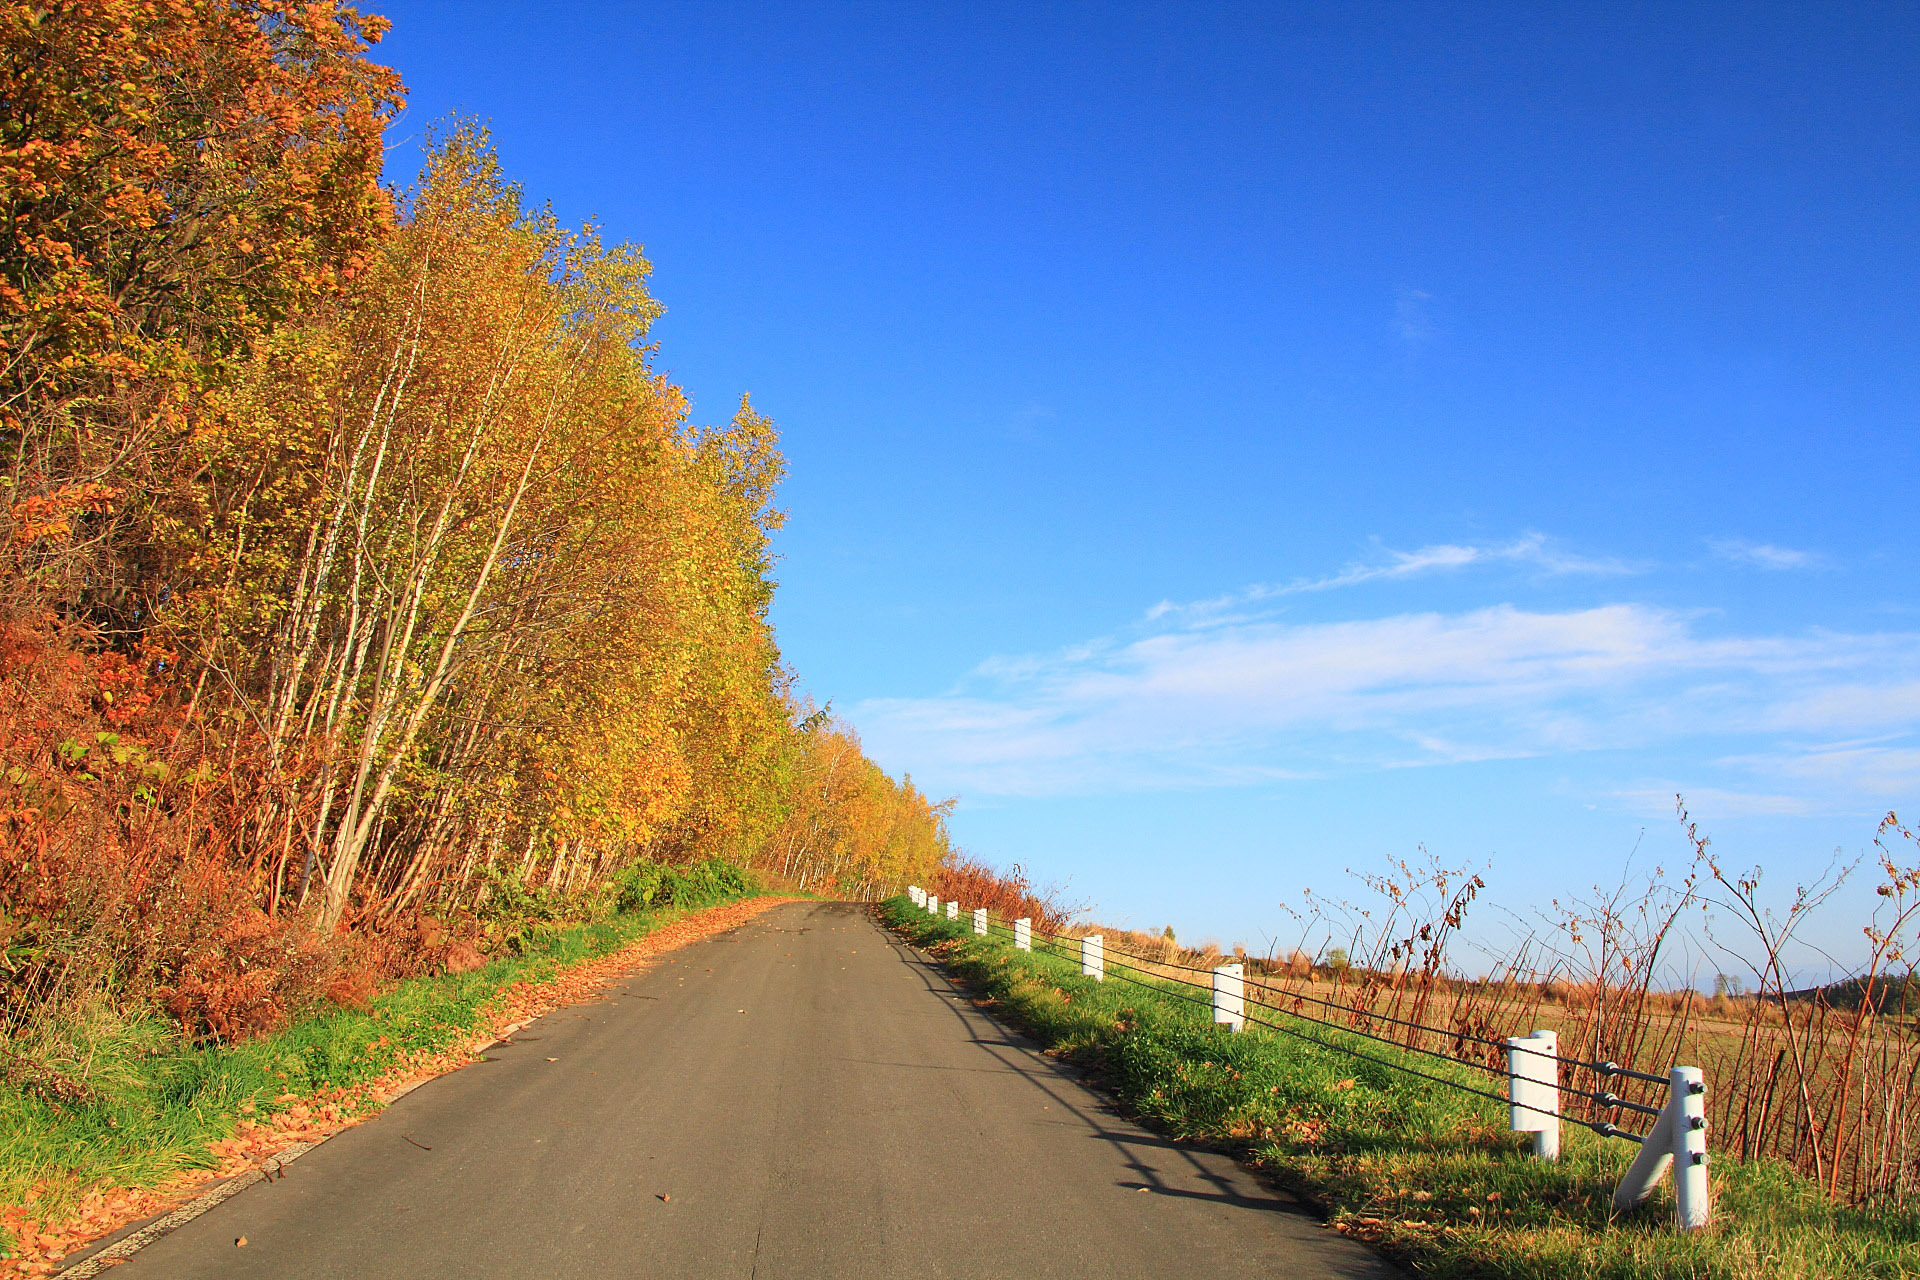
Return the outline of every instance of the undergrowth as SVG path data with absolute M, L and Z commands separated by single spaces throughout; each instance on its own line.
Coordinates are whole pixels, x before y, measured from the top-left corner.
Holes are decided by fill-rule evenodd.
M 1077 956 L 1020 952 L 996 936 L 974 936 L 967 922 L 932 918 L 899 897 L 883 905 L 884 918 L 993 1003 L 997 1012 L 1054 1050 L 1090 1068 L 1128 1111 L 1173 1137 L 1224 1147 L 1318 1205 L 1337 1229 L 1380 1246 L 1425 1276 L 1536 1280 L 1832 1280 L 1920 1275 L 1920 1214 L 1899 1204 L 1850 1208 L 1830 1203 L 1815 1184 L 1772 1162 L 1740 1163 L 1721 1156 L 1713 1167 L 1714 1225 L 1694 1234 L 1675 1231 L 1668 1186 L 1631 1214 L 1614 1217 L 1609 1198 L 1635 1149 L 1568 1125 L 1559 1163 L 1535 1161 L 1499 1103 L 1255 1026 L 1235 1034 L 1212 1025 L 1206 994 L 1169 983 L 1083 978 Z M 1354 1038 L 1351 1045 L 1373 1056 L 1497 1093 L 1499 1079 Z M 1313 1035 L 1340 1044 L 1349 1037 L 1310 1026 Z
M 457 1046 L 480 1026 L 488 1003 L 516 983 L 544 981 L 572 965 L 612 953 L 694 910 L 749 896 L 757 890 L 741 876 L 695 870 L 633 898 L 635 908 L 584 923 L 527 924 L 494 958 L 472 971 L 411 978 L 356 1008 L 334 1006 L 273 1034 L 236 1044 L 194 1044 L 162 1012 L 128 1016 L 103 999 L 78 1012 L 60 1028 L 62 1076 L 85 1081 L 85 1096 L 63 1099 L 37 1087 L 0 1080 L 0 1205 L 30 1204 L 35 1218 L 57 1221 L 92 1189 L 157 1187 L 184 1171 L 214 1167 L 213 1143 L 232 1136 L 243 1117 L 261 1121 L 317 1096 L 338 1095 L 378 1080 L 414 1056 L 438 1053 Z M 0 1225 L 0 1258 L 16 1246 Z M 375 1106 L 370 1100 L 354 1099 L 348 1105 Z

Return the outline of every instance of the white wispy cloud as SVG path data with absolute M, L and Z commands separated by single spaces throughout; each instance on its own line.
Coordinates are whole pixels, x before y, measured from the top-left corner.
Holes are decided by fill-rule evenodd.
M 1264 584 L 1212 599 L 1182 604 L 1164 600 L 1146 611 L 1150 622 L 1176 614 L 1191 618 L 1225 614 L 1248 605 L 1287 596 L 1336 590 L 1374 582 L 1402 580 L 1482 566 L 1512 564 L 1529 566 L 1549 575 L 1623 576 L 1643 572 L 1645 567 L 1612 557 L 1582 555 L 1562 548 L 1539 532 L 1529 532 L 1509 542 L 1485 544 L 1434 544 L 1408 552 L 1385 547 L 1372 559 L 1353 562 L 1334 574 L 1296 579 L 1282 584 Z
M 1769 710 L 1770 727 L 1786 732 L 1820 734 L 1839 732 L 1861 732 L 1920 722 L 1920 680 L 1898 680 L 1871 682 L 1841 681 L 1823 684 L 1794 695 Z
M 1001 431 L 1007 439 L 1022 443 L 1032 443 L 1041 440 L 1044 434 L 1043 427 L 1057 416 L 1055 410 L 1039 401 L 1030 401 L 1008 416 Z
M 1402 288 L 1396 293 L 1394 321 L 1394 329 L 1406 343 L 1417 346 L 1431 339 L 1434 333 L 1434 327 L 1430 314 L 1431 293 L 1415 288 Z
M 1709 539 L 1708 546 L 1718 558 L 1742 566 L 1774 571 L 1819 568 L 1825 564 L 1823 558 L 1816 553 L 1734 538 Z
M 1810 785 L 1817 791 L 1873 798 L 1890 804 L 1920 793 L 1920 748 L 1904 740 L 1827 744 L 1785 749 L 1729 758 L 1722 763 L 1738 767 L 1748 773 L 1791 784 Z
M 868 701 L 854 713 L 871 746 L 967 792 L 1021 794 L 1195 785 L 1635 747 L 1741 734 L 1759 746 L 1816 725 L 1830 738 L 1858 719 L 1902 734 L 1920 727 L 1920 637 L 1902 634 L 1715 635 L 1703 629 L 1707 616 L 1638 603 L 1544 612 L 1504 605 L 1453 613 L 1406 613 L 1364 620 L 1304 623 L 1168 609 L 1148 634 L 1093 642 L 1062 653 L 988 663 L 946 697 Z M 1432 548 L 1372 565 L 1379 575 L 1433 571 L 1461 559 Z M 1807 753 L 1805 764 L 1777 772 L 1815 784 L 1867 759 Z M 1881 754 L 1863 776 L 1872 789 L 1900 776 L 1901 758 Z

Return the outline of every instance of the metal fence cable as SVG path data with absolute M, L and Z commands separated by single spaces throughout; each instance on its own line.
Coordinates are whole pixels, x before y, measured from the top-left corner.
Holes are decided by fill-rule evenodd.
M 1256 1024 L 1338 1053 L 1368 1061 L 1505 1105 L 1511 1104 L 1509 1098 L 1385 1059 L 1378 1058 L 1348 1047 L 1331 1044 L 1302 1032 L 1249 1016 L 1249 1020 Z M 1542 1110 L 1541 1114 L 1589 1129 L 1602 1136 L 1620 1137 L 1637 1142 L 1643 1141 L 1641 1136 L 1627 1132 L 1609 1123 L 1587 1121 L 1558 1112 Z
M 1451 1064 L 1485 1072 L 1501 1079 L 1513 1079 L 1513 1073 L 1503 1067 L 1464 1059 L 1419 1046 L 1407 1045 L 1375 1034 L 1310 1016 L 1299 1012 L 1254 1003 L 1253 1008 L 1312 1023 L 1340 1033 L 1359 1036 L 1403 1052 L 1413 1052 Z M 1560 1092 L 1588 1098 L 1606 1107 L 1619 1107 L 1653 1115 L 1659 1115 L 1659 1109 L 1623 1099 L 1608 1093 L 1561 1087 Z M 1286 1028 L 1249 1014 L 1249 1019 L 1263 1026 L 1289 1033 Z M 1118 966 L 1155 977 L 1160 977 L 1121 962 Z M 1160 978 L 1161 981 L 1173 982 L 1177 979 Z M 1339 1052 L 1353 1052 L 1341 1046 Z
M 1203 999 L 1177 991 L 1169 990 L 1123 973 L 1119 973 L 1114 976 L 1155 994 L 1187 1002 L 1211 1013 L 1214 1007 L 1211 998 Z
M 1488 1046 L 1552 1058 L 1557 1062 L 1606 1074 L 1622 1074 L 1664 1084 L 1663 1078 L 1611 1064 L 1569 1058 L 1464 1033 L 1455 1033 L 1310 997 L 1300 997 L 1319 1005 Z M 1116 976 L 1146 990 L 1211 1010 L 1214 1003 L 1159 984 L 1210 990 L 1196 983 L 1141 968 L 1116 957 L 1123 956 L 1211 977 L 1213 972 L 1116 951 L 1106 954 L 1105 963 L 1152 980 L 1148 983 L 1122 973 Z M 1510 1071 L 1482 1063 L 1477 1063 L 1301 1013 L 1255 1001 L 1252 1008 L 1325 1027 L 1342 1034 L 1359 1036 L 1401 1051 L 1409 1051 L 1506 1079 L 1514 1078 Z M 1352 1056 L 1497 1102 L 1508 1103 L 1508 1098 L 1314 1037 L 1249 1013 L 1250 1022 L 1334 1052 Z M 1618 1108 L 1658 1117 L 1661 1109 L 1618 1097 L 1611 1093 L 1560 1087 L 1562 1093 L 1587 1098 L 1609 1108 Z M 1607 1122 L 1587 1121 L 1556 1112 L 1542 1112 L 1605 1136 L 1619 1137 L 1638 1142 L 1641 1137 Z M 1029 932 L 1056 949 L 1047 952 L 1061 959 L 1073 959 L 1063 943 L 1080 940 L 1069 935 Z M 1298 996 L 1256 981 L 1255 990 Z M 1002 932 L 1017 936 L 1011 926 L 999 925 Z M 989 929 L 997 927 L 989 916 Z
M 1618 1075 L 1664 1085 L 1667 1077 L 1637 1071 L 1609 1061 L 1570 1058 L 1557 1053 L 1521 1046 L 1508 1046 L 1503 1039 L 1494 1039 L 1459 1030 L 1437 1027 L 1271 985 L 1257 975 L 1246 981 L 1255 990 L 1311 1003 L 1360 1018 L 1382 1021 L 1450 1039 L 1467 1041 L 1499 1049 L 1512 1048 L 1515 1052 L 1551 1059 L 1560 1064 L 1593 1071 L 1602 1076 Z M 1171 961 L 1157 960 L 1114 948 L 1108 953 L 1127 955 L 1137 960 L 1196 973 L 1208 973 L 1212 971 Z M 1398 1044 L 1397 1040 L 1381 1042 Z M 1282 1010 L 1298 1016 L 1298 1012 Z
M 1502 1104 L 1511 1103 L 1507 1097 L 1358 1051 L 1349 1047 L 1332 1043 L 1248 1014 L 1248 1020 L 1260 1026 L 1313 1044 L 1329 1051 L 1357 1058 Z M 1587 1121 L 1555 1111 L 1542 1111 L 1547 1115 L 1588 1129 L 1602 1136 L 1618 1137 L 1641 1143 L 1642 1137 L 1607 1122 Z M 1156 994 L 1182 1000 L 1212 1010 L 1212 1000 L 1202 1000 L 1121 974 L 1116 974 L 1122 979 Z M 1419 1051 L 1456 1065 L 1487 1070 L 1503 1078 L 1509 1078 L 1508 1073 L 1425 1050 Z M 1122 964 L 1121 968 L 1144 974 L 1159 983 L 1198 986 Z M 1286 1016 L 1301 1018 L 1343 1033 L 1364 1034 L 1284 1010 L 1274 1010 Z M 1407 1048 L 1396 1043 L 1369 1036 L 1369 1038 L 1396 1048 Z M 1603 1096 L 1578 1090 L 1565 1091 L 1599 1099 Z M 1636 1104 L 1627 1104 L 1656 1115 L 1659 1109 L 1640 1107 Z
M 1407 1045 L 1360 1029 L 1318 1019 L 1294 1010 L 1288 1010 L 1255 1002 L 1255 1008 L 1270 1008 L 1286 1016 L 1297 1018 L 1346 1033 L 1358 1035 L 1398 1049 L 1408 1050 L 1449 1062 L 1482 1070 L 1505 1078 L 1510 1074 L 1502 1070 L 1417 1046 Z M 1213 971 L 1173 962 L 1160 961 L 1115 949 L 1105 955 L 1106 964 L 1129 970 L 1160 982 L 1184 985 L 1211 992 L 1211 983 L 1204 985 L 1181 978 L 1155 972 L 1117 958 L 1123 956 L 1130 959 L 1212 977 Z M 1325 1001 L 1314 1000 L 1319 1004 L 1364 1016 L 1377 1016 L 1385 1020 L 1443 1035 L 1451 1034 L 1438 1029 L 1379 1015 L 1368 1015 L 1364 1011 L 1348 1006 L 1332 1005 Z M 1031 937 L 1057 944 L 1072 936 L 1032 931 Z M 1503 1042 L 1488 1040 L 1481 1037 L 1465 1036 L 1470 1040 L 1496 1047 L 1504 1047 Z M 1256 989 L 1270 991 L 1275 990 L 1255 982 Z M 1211 998 L 1206 1001 L 1192 1001 L 1212 1008 Z M 1587 1095 L 1599 1099 L 1600 1094 Z M 1579 1063 L 1585 1067 L 1593 1064 Z
M 1413 1052 L 1455 1065 L 1481 1071 L 1501 1079 L 1513 1079 L 1513 1073 L 1503 1067 L 1463 1059 L 1419 1046 L 1407 1045 L 1364 1031 L 1313 1017 L 1295 1011 L 1255 1004 L 1255 1009 L 1269 1009 L 1283 1016 L 1302 1020 L 1345 1034 L 1357 1035 L 1403 1052 Z M 1661 1109 L 1624 1099 L 1610 1093 L 1560 1087 L 1559 1092 L 1589 1099 L 1609 1108 L 1622 1108 L 1657 1117 Z M 1158 994 L 1183 1000 L 1209 1010 L 1213 1008 L 1211 999 L 1203 999 L 1149 984 L 1121 973 L 1114 975 Z M 1159 975 L 1108 956 L 1107 964 L 1153 979 L 1157 982 L 1199 988 L 1199 984 Z M 1405 1071 L 1413 1069 L 1349 1050 L 1343 1046 L 1328 1045 L 1323 1041 L 1311 1040 L 1332 1050 L 1357 1056 Z M 1289 1034 L 1297 1034 L 1266 1020 L 1249 1016 L 1251 1020 L 1262 1026 Z M 1581 1124 L 1598 1132 L 1605 1126 L 1568 1117 L 1570 1123 Z M 1045 940 L 1058 943 L 1060 935 L 1048 935 Z M 1061 958 L 1070 960 L 1072 956 L 1055 952 Z M 1486 1041 L 1499 1047 L 1508 1047 L 1498 1042 Z M 1479 1096 L 1497 1097 L 1483 1092 Z

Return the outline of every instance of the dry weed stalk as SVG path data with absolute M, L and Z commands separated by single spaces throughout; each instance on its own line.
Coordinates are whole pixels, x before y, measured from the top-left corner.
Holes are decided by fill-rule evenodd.
M 1710 843 L 1681 806 L 1679 817 L 1721 893 L 1715 902 L 1740 924 L 1756 951 L 1714 942 L 1751 972 L 1757 987 L 1745 1006 L 1733 1047 L 1714 1068 L 1725 1099 L 1716 1114 L 1722 1142 L 1744 1159 L 1773 1157 L 1813 1177 L 1835 1198 L 1856 1202 L 1879 1198 L 1903 1198 L 1914 1188 L 1916 1123 L 1914 1088 L 1920 1053 L 1911 1016 L 1913 996 L 1912 933 L 1920 914 L 1920 865 L 1902 866 L 1892 844 L 1916 845 L 1913 833 L 1889 812 L 1876 833 L 1879 908 L 1860 929 L 1869 946 L 1865 966 L 1841 982 L 1799 987 L 1785 957 L 1812 913 L 1830 900 L 1854 868 L 1836 863 L 1810 884 L 1799 885 L 1783 914 L 1768 910 L 1760 901 L 1761 872 L 1729 874 L 1709 852 Z
M 1914 932 L 1920 925 L 1920 840 L 1891 813 L 1876 832 L 1879 911 L 1861 927 L 1867 957 L 1840 982 L 1799 983 L 1789 958 L 1807 921 L 1832 898 L 1853 868 L 1834 864 L 1776 913 L 1762 904 L 1759 871 L 1730 875 L 1682 807 L 1677 812 L 1696 856 L 1683 875 L 1670 880 L 1661 868 L 1585 897 L 1562 900 L 1502 953 L 1489 953 L 1477 977 L 1451 959 L 1467 909 L 1486 887 L 1481 875 L 1427 858 L 1362 880 L 1376 901 L 1361 907 L 1308 894 L 1298 944 L 1248 961 L 1249 997 L 1266 1006 L 1501 1072 L 1503 1037 L 1545 1027 L 1561 1035 L 1563 1106 L 1576 1118 L 1639 1130 L 1645 1120 L 1591 1095 L 1617 1094 L 1646 1106 L 1664 1103 L 1662 1087 L 1600 1069 L 1610 1063 L 1658 1075 L 1679 1061 L 1703 1067 L 1708 1079 L 1712 1147 L 1730 1157 L 1777 1160 L 1813 1179 L 1837 1202 L 1902 1199 L 1913 1190 L 1920 1151 L 1920 1024 L 1915 1021 Z M 1178 948 L 1171 939 L 1108 929 L 1108 945 L 1173 978 L 1217 964 L 1217 953 Z M 1694 990 L 1695 927 L 1711 946 L 1739 961 L 1753 976 L 1751 993 L 1725 978 L 1712 999 Z M 1714 936 L 1715 918 L 1734 921 L 1739 938 Z

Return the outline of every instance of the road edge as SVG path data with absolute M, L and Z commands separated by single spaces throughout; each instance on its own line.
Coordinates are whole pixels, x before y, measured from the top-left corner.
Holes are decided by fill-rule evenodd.
M 100 1248 L 97 1241 L 114 1235 L 112 1230 L 67 1255 L 39 1274 L 52 1274 L 64 1280 L 90 1280 L 109 1268 L 125 1264 L 136 1253 L 250 1187 L 283 1175 L 286 1167 L 340 1133 L 374 1119 L 412 1091 L 464 1068 L 474 1056 L 503 1042 L 538 1019 L 592 997 L 565 999 L 487 1034 L 487 1039 L 474 1041 L 457 1056 L 463 1058 L 421 1075 L 379 1096 L 378 1104 L 315 1140 L 299 1140 L 279 1150 L 258 1165 L 214 1182 L 190 1200 L 145 1221 L 136 1220 L 129 1233 Z M 599 985 L 632 972 L 659 956 L 736 927 L 776 906 L 803 899 L 782 895 L 766 895 L 718 905 L 689 915 L 635 941 L 621 951 L 581 962 L 555 979 L 575 975 L 593 965 L 607 970 Z M 686 930 L 665 946 L 658 945 L 663 934 L 677 926 L 701 925 L 726 913 L 713 927 Z M 17 1267 L 27 1259 L 8 1258 L 0 1266 Z M 742 906 L 753 908 L 744 915 L 734 915 Z

